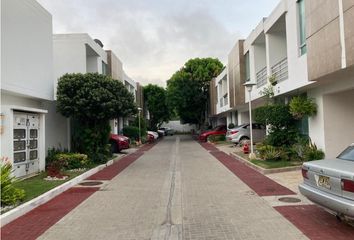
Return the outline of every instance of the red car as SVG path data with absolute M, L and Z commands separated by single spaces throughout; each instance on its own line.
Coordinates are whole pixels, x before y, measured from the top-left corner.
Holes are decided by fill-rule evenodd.
M 215 129 L 209 130 L 204 132 L 199 135 L 199 140 L 205 142 L 206 142 L 208 137 L 212 135 L 226 135 L 227 129 L 226 125 L 221 125 L 214 128 Z
M 129 144 L 130 141 L 128 137 L 121 135 L 115 134 L 111 134 L 110 137 L 109 142 L 111 146 L 111 152 L 113 153 L 117 153 L 124 149 L 128 149 L 130 147 Z

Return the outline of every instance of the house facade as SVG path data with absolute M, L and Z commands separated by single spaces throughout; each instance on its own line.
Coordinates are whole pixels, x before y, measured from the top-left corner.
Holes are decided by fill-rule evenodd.
M 96 72 L 106 74 L 108 66 L 107 61 L 107 54 L 100 45 L 96 42 L 87 34 L 83 34 L 56 34 L 52 35 L 53 49 L 53 76 L 52 80 L 53 84 L 54 100 L 56 100 L 56 91 L 59 78 L 67 73 L 92 73 Z M 71 143 L 71 134 L 70 119 L 66 118 L 56 111 L 56 101 L 46 102 L 45 106 L 48 111 L 46 124 L 46 128 L 52 130 L 47 132 L 46 137 L 46 150 L 53 147 L 57 148 L 70 149 Z
M 1 0 L 1 7 L 1 126 L 1 151 L 0 156 L 7 157 L 12 162 L 15 176 L 20 177 L 32 174 L 45 169 L 46 141 L 47 134 L 49 130 L 46 126 L 48 111 L 46 103 L 54 100 L 53 87 L 53 53 L 52 30 L 52 16 L 35 0 L 22 1 L 18 0 Z
M 0 113 L 1 157 L 8 157 L 13 166 L 15 177 L 24 177 L 45 170 L 45 158 L 49 148 L 70 149 L 71 131 L 70 119 L 64 117 L 56 111 L 56 96 L 58 79 L 66 73 L 97 73 L 109 75 L 114 79 L 120 80 L 135 97 L 139 96 L 139 102 L 142 102 L 141 98 L 142 94 L 141 87 L 124 73 L 122 63 L 111 50 L 104 51 L 101 41 L 92 39 L 88 34 L 53 34 L 52 27 L 52 16 L 35 0 L 22 1 L 18 0 L 1 0 L 1 108 Z M 112 132 L 116 133 L 120 130 L 113 120 Z
M 325 0 L 321 1 L 313 0 L 282 0 L 267 18 L 263 18 L 246 39 L 237 41 L 228 58 L 227 71 L 229 104 L 225 108 L 220 108 L 221 99 L 225 96 L 225 90 L 219 91 L 220 79 L 225 79 L 225 72 L 221 73 L 211 84 L 217 88 L 211 94 L 212 107 L 216 108 L 213 117 L 215 123 L 223 122 L 228 124 L 232 122 L 237 125 L 249 122 L 248 102 L 250 101 L 249 96 L 245 92 L 244 83 L 249 81 L 255 84 L 251 93 L 251 97 L 253 109 L 265 104 L 264 91 L 272 87 L 274 99 L 278 102 L 288 103 L 293 96 L 304 95 L 313 99 L 317 105 L 317 115 L 301 121 L 298 126 L 303 134 L 308 134 L 312 140 L 317 146 L 325 151 L 327 157 L 334 157 L 346 146 L 354 141 L 354 73 L 353 69 L 354 49 L 354 32 L 349 24 L 354 21 L 354 2 L 345 0 L 337 1 Z M 272 81 L 276 81 L 276 86 L 271 86 Z

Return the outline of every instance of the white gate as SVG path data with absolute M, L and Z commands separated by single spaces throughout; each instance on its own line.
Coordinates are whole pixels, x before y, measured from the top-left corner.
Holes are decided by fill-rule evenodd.
M 13 135 L 14 157 L 13 155 L 14 163 L 14 172 L 16 177 L 20 177 L 34 173 L 39 172 L 39 148 L 38 150 L 39 142 L 39 115 L 30 113 L 14 112 L 14 124 Z

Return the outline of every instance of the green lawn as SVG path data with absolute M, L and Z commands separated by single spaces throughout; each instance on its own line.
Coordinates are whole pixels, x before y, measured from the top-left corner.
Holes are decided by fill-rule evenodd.
M 266 169 L 281 168 L 285 167 L 298 166 L 302 164 L 299 162 L 283 161 L 285 160 L 277 161 L 273 161 L 255 160 L 250 160 L 252 163 L 257 165 L 261 167 Z
M 51 181 L 47 181 L 43 179 L 47 176 L 46 172 L 43 172 L 38 175 L 27 179 L 25 179 L 15 183 L 14 186 L 21 189 L 25 190 L 26 195 L 24 200 L 23 203 L 28 201 L 54 188 L 70 180 L 83 173 L 84 172 L 64 172 L 64 175 L 68 175 L 70 177 L 65 180 Z

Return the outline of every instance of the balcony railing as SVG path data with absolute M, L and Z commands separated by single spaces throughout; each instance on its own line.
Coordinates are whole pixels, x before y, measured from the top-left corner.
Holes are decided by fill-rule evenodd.
M 267 67 L 262 68 L 259 72 L 258 71 L 256 75 L 257 81 L 257 88 L 258 88 L 266 84 L 267 82 Z
M 277 82 L 279 82 L 288 78 L 288 65 L 287 58 L 285 58 L 283 59 L 274 65 L 273 65 L 271 69 L 272 75 L 274 75 Z

